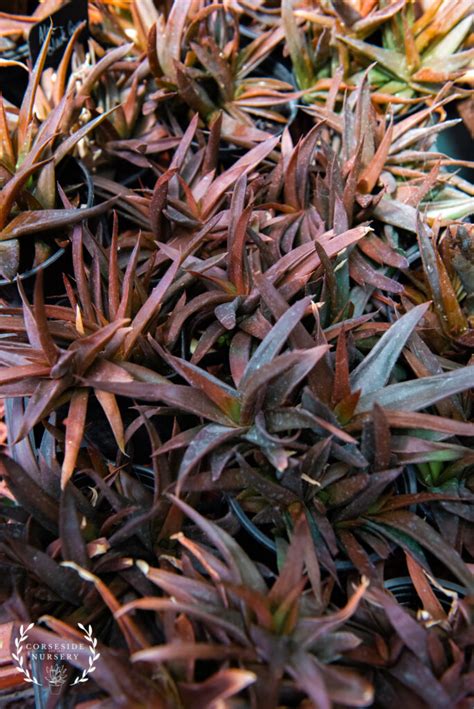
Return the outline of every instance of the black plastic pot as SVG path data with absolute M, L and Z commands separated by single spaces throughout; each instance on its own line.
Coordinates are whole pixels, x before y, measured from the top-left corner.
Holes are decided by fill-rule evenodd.
M 5 99 L 16 106 L 20 106 L 28 83 L 28 72 L 24 69 L 18 66 L 6 66 L 2 67 L 2 94 Z M 0 58 L 6 61 L 13 61 L 26 64 L 29 59 L 29 52 L 28 45 L 25 43 L 4 51 L 0 53 Z
M 392 593 L 400 605 L 414 609 L 422 605 L 413 585 L 412 578 L 408 577 L 399 577 L 388 580 L 384 584 L 385 589 Z M 439 586 L 446 588 L 449 591 L 458 594 L 462 599 L 466 594 L 465 589 L 458 584 L 441 579 L 435 579 Z M 442 593 L 440 589 L 433 585 L 432 587 L 435 594 L 442 605 L 449 611 L 450 604 L 449 596 Z
M 397 491 L 401 494 L 415 494 L 419 491 L 418 480 L 415 467 L 414 465 L 406 465 L 404 472 L 400 477 L 400 481 L 397 485 Z M 418 505 L 414 504 L 409 507 L 410 511 L 415 512 Z
M 456 125 L 450 127 L 445 130 L 440 132 L 436 141 L 436 149 L 454 159 L 465 160 L 472 159 L 472 139 L 464 123 L 465 122 L 461 122 Z M 474 180 L 474 168 L 454 166 L 449 170 L 457 172 L 461 177 L 472 183 Z M 447 114 L 446 120 L 459 119 L 459 115 L 456 110 L 454 104 L 449 104 L 446 108 Z
M 419 102 L 415 104 L 410 105 L 410 106 L 405 112 L 401 113 L 395 113 L 393 117 L 393 122 L 398 123 L 419 111 L 423 106 L 423 100 L 420 96 Z
M 153 471 L 149 468 L 143 465 L 138 464 L 136 465 L 132 465 L 131 469 L 135 477 L 142 483 L 144 487 L 153 492 L 155 487 L 155 477 Z
M 275 554 L 277 553 L 277 548 L 275 542 L 262 532 L 247 516 L 240 505 L 231 495 L 227 495 L 226 497 L 230 508 L 244 530 L 257 542 Z
M 238 520 L 244 530 L 256 541 L 270 551 L 275 554 L 277 553 L 276 543 L 272 540 L 260 530 L 256 526 L 247 516 L 238 502 L 231 496 L 227 494 L 227 500 L 230 508 Z M 355 568 L 354 564 L 349 560 L 336 560 L 335 564 L 337 571 L 353 571 Z M 381 559 L 375 552 L 369 555 L 369 558 L 372 563 L 375 563 Z
M 137 464 L 131 466 L 124 471 L 133 476 L 149 491 L 154 492 L 155 484 L 154 472 L 149 468 L 145 466 Z M 78 472 L 74 476 L 74 483 L 80 490 L 89 486 L 87 485 L 93 484 L 87 473 Z M 114 466 L 115 464 L 112 460 L 106 459 L 108 464 Z
M 58 170 L 58 177 L 66 193 L 74 189 L 80 190 L 82 200 L 88 208 L 92 207 L 94 202 L 94 186 L 92 178 L 86 166 L 78 159 L 71 157 L 67 157 L 62 162 Z M 43 271 L 62 258 L 65 253 L 66 249 L 62 247 L 59 248 L 44 261 L 33 267 L 28 267 L 28 263 L 31 259 L 35 249 L 23 248 L 23 253 L 20 257 L 20 272 L 12 279 L 0 279 L 0 287 L 6 287 L 14 285 L 19 280 L 24 281 L 36 275 L 38 272 Z M 32 240 L 27 244 L 24 240 L 20 245 L 20 250 L 23 246 L 31 246 Z
M 54 688 L 46 682 L 39 685 L 35 684 L 34 683 L 35 709 L 46 709 L 50 708 L 59 709 L 65 709 L 65 703 L 63 699 L 59 694 L 64 694 L 64 687 Z M 39 659 L 32 658 L 31 663 L 34 677 L 42 679 L 45 675 L 44 670 L 44 661 Z

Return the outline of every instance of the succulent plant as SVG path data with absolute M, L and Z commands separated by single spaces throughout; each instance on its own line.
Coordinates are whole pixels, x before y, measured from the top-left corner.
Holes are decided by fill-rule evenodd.
M 355 3 L 342 0 L 337 2 L 297 3 L 292 0 L 282 0 L 282 17 L 289 51 L 291 55 L 299 85 L 304 88 L 327 89 L 327 83 L 338 63 L 344 67 L 345 79 L 348 85 L 356 85 L 364 68 L 370 66 L 369 76 L 375 99 L 382 104 L 389 104 L 403 111 L 413 103 L 417 104 L 434 97 L 447 82 L 469 83 L 473 57 L 471 48 L 466 49 L 472 21 L 469 3 L 452 0 L 437 0 L 416 4 L 397 0 L 389 3 L 367 2 Z
M 469 5 L 451 0 L 378 3 L 373 0 L 174 2 L 89 2 L 89 38 L 81 45 L 75 31 L 56 70 L 45 66 L 52 28 L 34 67 L 21 64 L 28 86 L 18 106 L 0 97 L 0 387 L 8 440 L 0 456 L 0 567 L 5 581 L 0 604 L 1 619 L 30 624 L 33 641 L 80 640 L 79 624 L 92 627 L 100 645 L 96 670 L 62 691 L 71 706 L 92 699 L 99 707 L 256 707 L 411 706 L 467 709 L 472 703 L 473 422 L 473 188 L 466 176 L 473 162 L 441 149 L 440 135 L 455 129 L 454 105 L 467 117 L 472 56 Z M 32 22 L 63 4 L 43 2 L 33 19 L 0 14 L 1 49 L 23 40 Z M 90 660 L 83 647 L 67 673 L 85 672 Z M 33 705 L 33 689 L 26 686 L 22 697 Z
M 300 96 L 291 84 L 291 73 L 270 59 L 275 48 L 283 39 L 282 27 L 270 28 L 242 47 L 238 20 L 234 13 L 223 5 L 209 5 L 192 13 L 192 1 L 173 4 L 167 19 L 160 14 L 148 34 L 148 60 L 159 89 L 151 94 L 149 102 L 157 102 L 158 106 L 174 100 L 174 106 L 187 105 L 207 122 L 212 121 L 219 112 L 222 116 L 222 137 L 233 144 L 250 147 L 282 129 L 287 122 L 289 111 L 288 104 Z M 266 74 L 273 63 L 273 75 Z M 268 68 L 264 69 L 266 59 Z
M 20 265 L 20 243 L 18 239 L 26 234 L 37 234 L 63 227 L 102 212 L 103 208 L 99 206 L 78 210 L 80 196 L 76 195 L 74 209 L 66 210 L 66 199 L 57 186 L 57 171 L 61 163 L 88 134 L 107 118 L 107 112 L 87 121 L 76 122 L 78 110 L 74 90 L 66 90 L 66 73 L 78 32 L 71 38 L 57 73 L 56 82 L 48 97 L 44 92 L 43 69 L 51 37 L 50 30 L 34 67 L 31 71 L 23 101 L 19 109 L 6 106 L 4 101 L 0 99 L 0 119 L 2 127 L 0 149 L 0 164 L 2 189 L 0 199 L 0 236 L 2 255 L 1 267 L 3 276 L 7 281 L 17 275 Z M 39 265 L 48 258 L 52 247 L 36 236 L 35 241 L 35 265 Z M 41 109 L 37 108 L 41 96 Z

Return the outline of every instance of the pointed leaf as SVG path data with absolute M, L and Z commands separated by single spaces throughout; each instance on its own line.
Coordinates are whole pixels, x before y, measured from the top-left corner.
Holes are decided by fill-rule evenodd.
M 54 229 L 67 228 L 86 219 L 98 216 L 107 211 L 117 201 L 117 197 L 95 206 L 89 208 L 71 209 L 61 209 L 33 210 L 21 213 L 6 225 L 0 233 L 0 240 L 15 238 L 30 234 L 34 234 Z
M 287 338 L 297 325 L 303 316 L 308 306 L 311 302 L 309 298 L 304 298 L 298 301 L 282 315 L 258 347 L 251 359 L 246 368 L 240 384 L 240 388 L 244 389 L 248 381 L 253 374 L 265 364 L 269 363 L 278 353 L 284 345 Z
M 118 446 L 121 452 L 125 454 L 125 438 L 123 422 L 121 412 L 115 396 L 109 392 L 102 391 L 99 389 L 95 389 L 95 394 L 106 416 Z
M 397 410 L 415 411 L 429 406 L 434 403 L 459 392 L 467 390 L 474 386 L 474 365 L 460 369 L 433 376 L 421 378 L 413 381 L 403 382 L 387 386 L 383 389 L 364 395 L 359 401 L 356 411 L 358 413 L 369 411 L 375 402 L 389 409 L 393 408 Z
M 389 328 L 363 361 L 351 374 L 351 384 L 352 390 L 361 390 L 362 397 L 383 388 L 388 380 L 395 365 L 407 341 L 418 323 L 427 311 L 430 304 L 426 303 L 414 308 L 404 315 Z
M 370 62 L 376 62 L 385 69 L 387 69 L 390 73 L 404 81 L 409 81 L 409 74 L 406 63 L 405 55 L 394 50 L 381 48 L 373 44 L 345 36 L 337 35 L 337 39 L 343 42 L 358 54 L 365 58 Z
M 205 394 L 191 387 L 172 384 L 156 384 L 152 382 L 135 382 L 125 383 L 121 382 L 99 381 L 92 379 L 85 379 L 84 384 L 105 391 L 109 391 L 117 395 L 140 400 L 154 402 L 160 401 L 210 421 L 224 425 L 231 426 L 234 422 L 224 415 Z
M 125 342 L 125 357 L 128 357 L 136 342 L 147 326 L 152 318 L 156 316 L 161 307 L 161 303 L 166 293 L 173 282 L 179 267 L 179 259 L 173 262 L 136 315 L 132 322 L 132 328 Z
M 204 457 L 227 441 L 238 438 L 240 433 L 244 432 L 246 428 L 231 428 L 215 424 L 209 424 L 200 430 L 193 438 L 186 450 L 179 469 L 178 474 L 177 494 L 179 495 L 184 479 L 188 476 L 191 471 Z
M 86 416 L 89 391 L 81 388 L 74 391 L 70 404 L 67 418 L 65 444 L 65 452 L 61 475 L 61 487 L 63 491 L 74 471 L 76 461 L 84 435 L 84 431 Z
M 81 528 L 81 520 L 74 500 L 74 496 L 70 486 L 66 486 L 61 497 L 61 501 L 59 521 L 60 527 L 61 549 L 61 556 L 64 561 L 72 561 L 86 568 L 89 568 L 89 558 L 85 541 L 82 535 Z
M 53 533 L 57 533 L 58 525 L 58 517 L 59 511 L 56 501 L 29 475 L 25 471 L 19 464 L 4 454 L 0 452 L 0 474 L 6 479 L 8 487 L 14 495 L 16 501 L 26 510 L 46 529 Z
M 239 392 L 206 371 L 182 359 L 170 355 L 160 348 L 158 350 L 169 363 L 188 383 L 204 392 L 208 398 L 212 401 L 228 416 L 235 421 L 239 421 L 240 407 L 240 396 Z
M 170 494 L 169 497 L 175 505 L 179 508 L 201 529 L 217 548 L 220 552 L 234 575 L 236 584 L 243 584 L 263 594 L 267 593 L 267 587 L 256 566 L 231 536 L 217 525 L 203 517 L 196 511 L 182 500 Z

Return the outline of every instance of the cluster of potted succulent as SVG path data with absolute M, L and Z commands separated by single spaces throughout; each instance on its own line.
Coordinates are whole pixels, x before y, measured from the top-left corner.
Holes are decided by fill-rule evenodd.
M 40 3 L 33 16 L 0 12 L 0 74 L 14 67 L 26 75 L 19 98 L 4 90 L 0 103 L 0 386 L 9 441 L 0 456 L 0 513 L 1 621 L 12 648 L 22 625 L 36 643 L 78 642 L 89 626 L 98 640 L 93 673 L 86 646 L 65 667 L 47 667 L 42 688 L 26 679 L 7 651 L 0 656 L 0 694 L 4 706 L 184 707 L 400 707 L 469 708 L 473 700 L 474 425 L 472 421 L 474 373 L 474 188 L 468 179 L 471 161 L 443 153 L 439 136 L 461 125 L 455 110 L 460 105 L 467 136 L 473 128 L 469 105 L 474 51 L 470 3 L 458 0 L 296 0 L 212 3 L 205 0 L 95 0 L 88 3 L 88 20 L 74 25 L 55 66 L 49 60 L 57 26 L 47 18 L 68 4 L 57 0 Z M 44 40 L 32 62 L 12 57 L 37 21 L 47 22 Z

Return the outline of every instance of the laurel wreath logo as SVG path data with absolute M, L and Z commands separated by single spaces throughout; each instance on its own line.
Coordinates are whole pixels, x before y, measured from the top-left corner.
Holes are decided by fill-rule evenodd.
M 84 637 L 89 645 L 90 656 L 89 659 L 89 667 L 83 670 L 81 676 L 76 678 L 70 686 L 74 686 L 80 683 L 88 681 L 88 675 L 94 672 L 96 668 L 95 665 L 101 654 L 96 652 L 97 644 L 97 639 L 92 636 L 92 627 L 90 624 L 87 629 L 80 623 L 78 623 L 78 627 L 84 632 Z
M 28 667 L 23 653 L 25 644 L 28 639 L 28 633 L 34 627 L 34 623 L 31 623 L 25 628 L 22 624 L 19 629 L 20 635 L 15 640 L 15 644 L 16 652 L 12 652 L 12 658 L 20 672 L 24 675 L 25 681 L 40 686 L 44 686 L 31 673 Z M 84 637 L 89 647 L 90 654 L 87 668 L 83 670 L 82 674 L 74 679 L 70 686 L 74 686 L 80 683 L 87 682 L 90 674 L 94 672 L 96 668 L 95 664 L 100 657 L 100 653 L 96 651 L 98 641 L 92 634 L 93 630 L 91 624 L 87 628 L 79 622 L 78 626 L 83 632 Z
M 28 632 L 34 627 L 34 623 L 30 623 L 25 629 L 23 625 L 20 626 L 20 637 L 15 638 L 16 653 L 12 653 L 12 657 L 15 661 L 18 669 L 23 673 L 26 682 L 32 683 L 39 686 L 43 686 L 36 678 L 32 676 L 24 661 L 23 652 L 23 646 L 28 638 Z

